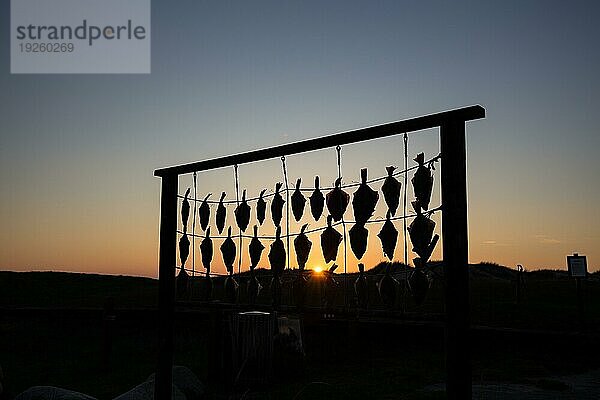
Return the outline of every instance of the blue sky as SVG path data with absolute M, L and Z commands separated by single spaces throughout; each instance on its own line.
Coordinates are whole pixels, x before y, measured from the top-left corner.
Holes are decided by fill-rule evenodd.
M 490 260 L 513 266 L 565 268 L 565 255 L 574 251 L 586 254 L 593 270 L 598 265 L 600 233 L 597 205 L 600 200 L 598 184 L 600 137 L 595 119 L 599 108 L 600 70 L 598 6 L 595 2 L 506 1 L 502 2 L 396 2 L 178 1 L 152 0 L 152 73 L 148 75 L 10 75 L 9 50 L 9 1 L 2 1 L 0 21 L 2 28 L 0 75 L 0 182 L 1 186 L 0 269 L 51 269 L 156 276 L 159 180 L 151 175 L 157 167 L 220 156 L 473 104 L 485 106 L 488 117 L 468 125 L 470 261 Z M 388 145 L 399 141 L 383 143 L 346 161 L 357 179 L 360 166 L 376 163 L 381 154 L 394 157 Z M 422 146 L 435 153 L 435 146 L 426 141 Z

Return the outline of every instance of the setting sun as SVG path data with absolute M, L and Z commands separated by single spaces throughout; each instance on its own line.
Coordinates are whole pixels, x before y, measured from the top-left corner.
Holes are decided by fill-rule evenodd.
M 319 274 L 320 273 L 323 271 L 322 267 L 318 266 L 315 266 L 313 270 L 314 272 Z

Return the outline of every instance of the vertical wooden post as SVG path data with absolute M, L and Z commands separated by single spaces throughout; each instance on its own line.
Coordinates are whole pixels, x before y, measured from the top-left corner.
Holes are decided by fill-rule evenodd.
M 208 358 L 207 369 L 209 382 L 222 384 L 225 380 L 224 377 L 226 374 L 223 367 L 223 352 L 224 348 L 223 331 L 223 315 L 222 310 L 218 307 L 210 309 L 208 338 L 210 344 L 208 347 Z
M 441 185 L 443 211 L 442 216 L 443 250 L 444 270 L 446 282 L 446 328 L 445 332 L 446 356 L 446 397 L 451 400 L 468 399 L 472 398 L 469 334 L 469 292 L 467 202 L 465 121 L 452 119 L 442 124 L 440 128 L 440 136 L 442 160 Z
M 521 294 L 523 279 L 523 266 L 520 264 L 518 264 L 517 267 L 516 289 L 516 304 L 520 306 L 521 300 Z
M 171 399 L 172 389 L 173 342 L 173 331 L 175 287 L 176 240 L 177 218 L 177 201 L 178 177 L 175 173 L 162 176 L 159 251 L 159 319 L 158 342 L 158 355 L 154 399 Z
M 581 330 L 585 329 L 586 322 L 585 315 L 584 289 L 584 279 L 580 277 L 576 277 L 577 304 L 578 314 L 579 326 Z

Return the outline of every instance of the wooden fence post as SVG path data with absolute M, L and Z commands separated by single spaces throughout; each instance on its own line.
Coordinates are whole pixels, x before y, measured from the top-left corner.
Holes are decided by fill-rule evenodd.
M 465 120 L 451 119 L 440 126 L 440 135 L 442 162 L 441 178 L 442 206 L 443 259 L 446 284 L 446 326 L 445 333 L 446 355 L 446 397 L 451 400 L 468 399 L 472 398 L 470 354 L 469 307 L 468 235 L 467 216 L 466 155 Z
M 175 297 L 175 279 L 177 212 L 178 175 L 174 174 L 162 175 L 161 199 L 159 259 L 159 308 L 158 355 L 154 399 L 170 400 L 172 395 L 173 338 L 174 307 Z

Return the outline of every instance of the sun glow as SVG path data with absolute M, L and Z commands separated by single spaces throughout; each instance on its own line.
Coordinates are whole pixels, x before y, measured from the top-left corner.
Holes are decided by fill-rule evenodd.
M 315 273 L 320 274 L 323 270 L 321 266 L 317 266 L 313 268 L 313 270 Z

